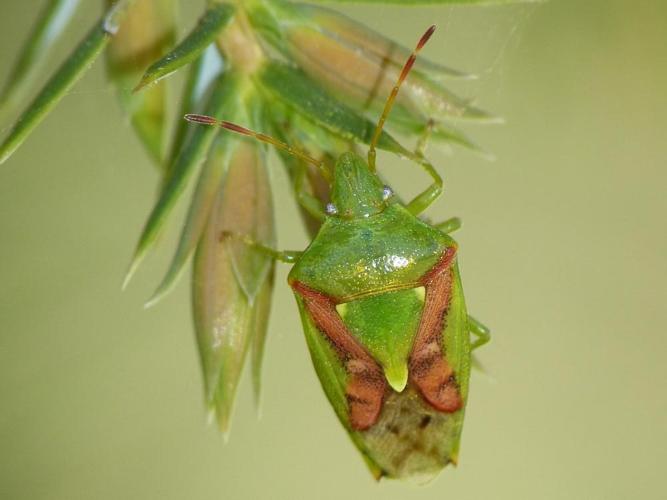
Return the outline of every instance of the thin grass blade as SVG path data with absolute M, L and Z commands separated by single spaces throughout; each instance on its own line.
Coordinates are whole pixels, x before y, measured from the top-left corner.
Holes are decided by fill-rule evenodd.
M 227 206 L 228 230 L 234 233 L 249 236 L 252 240 L 271 247 L 275 244 L 275 228 L 273 214 L 273 207 L 265 148 L 244 140 L 236 150 L 226 177 L 223 190 Z M 272 261 L 266 255 L 237 238 L 229 240 L 235 274 L 239 283 L 250 301 L 254 301 L 268 272 Z
M 337 158 L 346 150 L 343 144 L 332 144 L 331 135 L 328 141 L 319 139 L 321 134 L 327 134 L 320 127 L 306 126 L 300 117 L 294 114 L 283 116 L 279 113 L 275 113 L 276 107 L 274 107 L 269 119 L 272 126 L 271 131 L 273 136 L 285 143 L 306 151 L 312 156 L 323 161 L 325 165 L 333 167 Z M 301 187 L 309 194 L 318 199 L 324 208 L 330 200 L 330 186 L 319 168 L 279 149 L 277 153 L 287 171 L 292 183 L 295 197 L 297 189 Z M 306 228 L 311 238 L 315 236 L 321 227 L 322 221 L 311 214 L 303 206 L 299 205 L 299 209 Z M 299 186 L 299 177 L 305 173 L 302 186 Z M 314 147 L 313 143 L 318 144 L 319 148 Z M 320 134 L 311 134 L 315 130 Z
M 195 60 L 215 39 L 218 34 L 232 18 L 235 10 L 232 5 L 213 2 L 200 19 L 197 25 L 173 50 L 148 68 L 140 82 L 134 90 L 137 91 L 171 74 L 183 66 Z
M 229 163 L 233 149 L 238 139 L 234 134 L 219 133 L 214 142 L 209 152 L 199 177 L 183 227 L 177 249 L 165 276 L 153 295 L 145 305 L 149 307 L 161 300 L 173 287 L 182 273 L 188 260 L 196 248 L 216 197 L 220 190 L 221 181 Z
M 355 47 L 360 54 L 381 64 L 393 66 L 400 69 L 413 50 L 400 45 L 391 39 L 355 20 L 329 8 L 314 5 L 289 3 L 282 1 L 256 3 L 248 9 L 249 19 L 260 35 L 277 50 L 290 59 L 294 48 L 288 43 L 292 32 L 307 29 L 315 29 L 324 37 L 333 39 L 340 43 Z M 434 79 L 453 78 L 474 78 L 474 76 L 420 57 L 415 63 L 412 74 L 423 73 Z
M 486 151 L 479 145 L 471 139 L 463 132 L 455 127 L 438 124 L 432 132 L 431 137 L 435 142 L 453 144 L 461 146 L 481 155 L 484 158 L 488 160 L 493 160 L 494 156 Z
M 361 23 L 334 10 L 318 6 L 304 5 L 299 8 L 303 15 L 307 16 L 310 26 L 317 26 L 330 37 L 336 38 L 340 41 L 359 47 L 365 52 L 380 60 L 386 61 L 400 68 L 410 55 L 413 49 L 401 45 L 389 38 Z M 423 73 L 431 78 L 442 79 L 452 78 L 463 79 L 474 79 L 474 75 L 435 62 L 421 56 L 416 61 L 412 70 L 414 74 Z
M 179 111 L 177 115 L 178 119 L 175 127 L 169 156 L 170 164 L 173 164 L 173 159 L 177 157 L 180 152 L 189 131 L 196 127 L 185 119 L 179 119 L 189 113 L 203 113 L 202 103 L 206 90 L 221 72 L 223 67 L 223 61 L 215 45 L 211 45 L 189 66 L 188 75 L 183 89 Z
M 252 248 L 246 243 L 223 236 L 227 234 L 244 235 L 269 246 L 274 241 L 271 196 L 266 191 L 269 184 L 262 181 L 260 171 L 266 171 L 266 167 L 261 161 L 264 147 L 252 142 L 239 140 L 196 253 L 193 277 L 193 307 L 200 352 L 205 375 L 207 400 L 210 408 L 215 412 L 221 431 L 228 432 L 232 407 L 242 368 L 249 345 L 253 343 L 254 370 L 259 374 L 259 363 L 263 349 L 272 283 L 272 259 Z M 253 298 L 248 295 L 240 280 L 256 279 L 258 287 Z M 243 256 L 235 255 L 239 248 L 243 249 Z
M 253 335 L 251 349 L 251 363 L 253 387 L 256 405 L 259 410 L 260 406 L 261 386 L 263 360 L 268 330 L 268 323 L 271 305 L 271 301 L 274 283 L 274 274 L 275 266 L 272 264 L 253 305 L 253 318 L 252 329 Z
M 320 7 L 276 1 L 262 3 L 250 9 L 250 20 L 265 40 L 299 66 L 314 82 L 335 97 L 374 122 L 383 110 L 386 98 L 390 94 L 411 51 L 356 22 L 331 10 Z M 446 70 L 432 63 L 423 63 L 421 56 L 403 85 L 387 122 L 388 130 L 399 129 L 412 137 L 419 134 L 426 123 L 441 123 L 448 119 L 468 119 L 478 121 L 493 121 L 492 117 L 454 94 L 439 82 Z
M 163 188 L 158 200 L 151 213 L 145 225 L 123 283 L 123 288 L 125 288 L 136 270 L 154 244 L 159 233 L 194 172 L 206 155 L 218 131 L 215 127 L 197 127 L 193 132 L 170 168 L 171 174 Z M 221 118 L 226 110 L 234 109 L 236 96 L 238 92 L 240 79 L 235 73 L 228 73 L 223 75 L 215 81 L 205 111 L 208 115 Z
M 0 147 L 0 164 L 4 163 L 20 146 L 62 98 L 86 72 L 116 32 L 121 20 L 132 0 L 119 0 L 90 31 L 46 84 L 18 120 Z
M 41 13 L 37 22 L 31 31 L 20 53 L 7 81 L 6 85 L 0 95 L 0 107 L 9 106 L 20 99 L 21 95 L 25 92 L 45 60 L 50 50 L 62 35 L 75 13 L 80 0 L 49 0 Z
M 345 139 L 366 144 L 370 143 L 376 125 L 333 97 L 307 76 L 303 71 L 278 62 L 269 62 L 259 71 L 258 80 L 261 87 L 272 97 L 278 99 L 293 110 L 303 115 L 314 123 L 321 126 Z M 390 151 L 401 155 L 406 154 L 406 150 L 392 137 L 388 133 L 383 132 L 378 143 L 378 148 Z
M 229 430 L 231 413 L 240 376 L 250 341 L 250 330 L 253 320 L 252 310 L 247 298 L 235 278 L 229 246 L 220 243 L 220 234 L 223 229 L 224 201 L 219 194 L 211 213 L 204 233 L 198 246 L 194 261 L 192 287 L 193 315 L 198 346 L 204 377 L 206 403 L 212 418 L 217 418 L 218 425 L 225 437 Z

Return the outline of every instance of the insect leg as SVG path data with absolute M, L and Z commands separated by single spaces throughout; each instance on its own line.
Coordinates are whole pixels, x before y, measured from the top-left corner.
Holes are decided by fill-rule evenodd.
M 425 157 L 426 149 L 434 127 L 434 121 L 429 119 L 417 143 L 415 152 L 418 156 Z
M 484 325 L 477 320 L 473 317 L 469 315 L 468 317 L 469 321 L 469 325 L 470 333 L 476 336 L 476 340 L 471 344 L 471 350 L 474 350 L 489 342 L 491 338 L 491 334 L 489 328 Z
M 300 257 L 303 252 L 297 251 L 280 251 L 257 242 L 248 235 L 241 234 L 227 231 L 223 231 L 220 235 L 220 240 L 221 242 L 227 239 L 235 239 L 242 242 L 248 246 L 276 260 L 286 263 L 295 263 Z
M 461 228 L 462 224 L 461 219 L 457 217 L 453 217 L 442 222 L 434 225 L 434 227 L 446 234 L 452 233 L 452 232 L 456 231 Z
M 307 213 L 319 221 L 323 221 L 325 218 L 325 213 L 322 207 L 322 204 L 319 199 L 314 196 L 307 190 L 305 181 L 307 172 L 307 166 L 302 162 L 298 162 L 298 170 L 294 178 L 294 183 L 293 188 L 297 198 L 298 203 L 305 209 Z
M 435 168 L 425 157 L 418 154 L 414 154 L 409 158 L 411 159 L 419 164 L 431 177 L 433 182 L 430 186 L 408 203 L 406 207 L 413 215 L 418 215 L 431 205 L 440 195 L 443 189 L 443 182 L 442 178 L 437 172 Z

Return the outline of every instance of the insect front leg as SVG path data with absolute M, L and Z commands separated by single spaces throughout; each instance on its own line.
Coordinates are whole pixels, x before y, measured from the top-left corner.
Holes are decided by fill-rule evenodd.
M 295 263 L 303 253 L 299 251 L 280 251 L 259 243 L 247 235 L 226 231 L 221 231 L 219 240 L 222 242 L 228 239 L 234 239 L 241 242 L 250 247 L 276 260 L 286 263 Z
M 416 155 L 423 157 L 425 156 L 427 146 L 433 131 L 434 125 L 433 120 L 429 119 L 417 143 L 415 151 Z
M 468 317 L 469 321 L 469 328 L 470 332 L 477 337 L 475 341 L 471 345 L 471 350 L 474 350 L 489 342 L 491 337 L 490 329 L 477 320 L 473 317 L 469 315 Z
M 307 191 L 306 181 L 307 167 L 303 162 L 299 162 L 298 166 L 298 170 L 294 178 L 294 183 L 293 188 L 298 202 L 306 211 L 310 215 L 319 221 L 324 221 L 325 217 L 325 213 L 320 200 Z
M 425 157 L 425 153 L 434 125 L 433 121 L 429 120 L 425 126 L 411 159 L 420 165 L 433 179 L 433 183 L 425 190 L 408 203 L 407 208 L 412 214 L 417 215 L 424 211 L 429 206 L 439 197 L 443 189 L 443 180 L 434 167 Z
M 416 153 L 410 158 L 419 164 L 433 180 L 431 185 L 407 204 L 406 208 L 414 215 L 418 215 L 431 205 L 442 193 L 444 183 L 442 178 L 438 173 L 433 165 L 422 155 Z

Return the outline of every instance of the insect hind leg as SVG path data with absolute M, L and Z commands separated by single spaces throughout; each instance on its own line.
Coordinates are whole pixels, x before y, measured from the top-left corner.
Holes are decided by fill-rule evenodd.
M 435 224 L 434 227 L 446 234 L 449 234 L 460 229 L 462 226 L 462 220 L 458 217 L 453 217 L 440 223 Z
M 471 343 L 471 350 L 474 350 L 486 344 L 491 340 L 491 336 L 490 329 L 477 320 L 473 317 L 469 315 L 468 320 L 470 333 L 476 337 L 475 341 Z

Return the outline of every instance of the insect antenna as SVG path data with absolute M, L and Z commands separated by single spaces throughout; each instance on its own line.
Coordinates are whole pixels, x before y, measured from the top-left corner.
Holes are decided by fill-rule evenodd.
M 194 114 L 186 114 L 184 117 L 187 121 L 195 123 L 213 126 L 217 126 L 239 134 L 252 137 L 260 141 L 271 145 L 285 152 L 317 167 L 327 181 L 331 181 L 331 176 L 323 161 L 315 159 L 305 152 L 279 140 L 271 136 L 248 129 L 232 122 L 217 119 L 206 115 Z
M 400 88 L 402 84 L 410 72 L 416 60 L 418 54 L 423 47 L 428 41 L 436 29 L 436 25 L 431 25 L 420 39 L 412 53 L 407 60 L 404 65 L 397 81 L 386 101 L 382 114 L 377 125 L 369 147 L 368 158 L 369 168 L 374 172 L 376 168 L 376 147 L 388 116 L 394 104 Z

